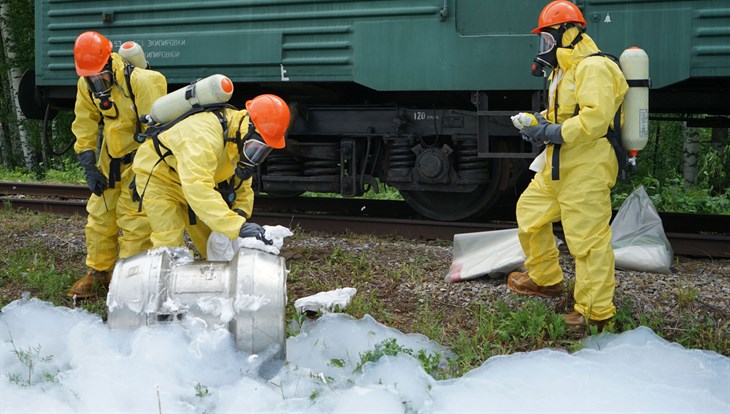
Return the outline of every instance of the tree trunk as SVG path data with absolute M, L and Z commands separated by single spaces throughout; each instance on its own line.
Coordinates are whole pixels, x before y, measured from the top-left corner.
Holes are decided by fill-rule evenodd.
M 2 161 L 2 165 L 7 169 L 11 168 L 10 158 L 11 160 L 11 148 L 7 144 L 5 136 L 2 125 L 0 122 L 0 154 Z
M 683 152 L 683 175 L 686 187 L 694 185 L 696 181 L 698 169 L 698 155 L 700 147 L 699 142 L 699 128 L 687 127 L 686 121 L 683 126 L 684 145 Z
M 17 97 L 18 93 L 20 80 L 22 75 L 20 71 L 17 67 L 11 67 L 8 76 L 8 80 L 10 95 L 9 103 L 12 110 L 15 115 L 18 136 L 20 143 L 21 150 L 23 154 L 26 168 L 30 169 L 34 169 L 35 165 L 33 154 L 28 135 L 21 121 L 24 118 L 21 112 Z M 4 1 L 0 7 L 0 34 L 2 38 L 2 47 L 6 62 L 12 62 L 15 57 L 15 53 L 11 51 L 9 43 L 9 36 L 7 27 L 5 23 L 8 17 L 7 15 L 8 7 Z
M 728 145 L 728 128 L 724 127 L 716 127 L 712 128 L 711 139 L 711 144 L 710 142 L 711 147 L 717 151 L 718 153 L 722 153 L 723 148 Z

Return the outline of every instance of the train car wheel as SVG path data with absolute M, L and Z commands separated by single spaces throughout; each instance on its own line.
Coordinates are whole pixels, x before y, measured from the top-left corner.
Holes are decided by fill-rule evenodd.
M 492 182 L 478 186 L 474 191 L 467 193 L 445 192 L 411 191 L 404 191 L 400 192 L 406 202 L 417 212 L 430 219 L 442 221 L 456 221 L 469 219 L 483 215 L 486 211 L 498 198 L 500 193 Z

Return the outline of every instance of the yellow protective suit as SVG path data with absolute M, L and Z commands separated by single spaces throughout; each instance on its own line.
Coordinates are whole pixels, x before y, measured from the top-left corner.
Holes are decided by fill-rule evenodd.
M 115 105 L 110 109 L 101 111 L 98 100 L 92 97 L 83 78 L 78 79 L 75 107 L 75 119 L 72 125 L 72 131 L 77 139 L 74 148 L 76 153 L 92 150 L 98 153 L 98 168 L 107 178 L 108 183 L 112 159 L 119 159 L 121 178 L 112 188 L 106 188 L 101 197 L 92 194 L 87 204 L 88 219 L 85 227 L 87 254 L 86 263 L 88 267 L 99 271 L 112 270 L 117 257 L 126 258 L 149 248 L 149 223 L 144 214 L 138 213 L 136 203 L 132 202 L 129 186 L 132 180 L 131 157 L 139 145 L 134 139 L 138 115 L 149 113 L 153 101 L 167 93 L 167 81 L 159 72 L 137 68 L 131 73 L 130 82 L 135 97 L 136 113 L 131 99 L 124 74 L 124 62 L 118 54 L 112 52 L 112 65 L 115 81 L 111 91 L 111 98 Z M 97 143 L 100 121 L 103 122 L 101 142 Z
M 236 191 L 236 199 L 230 208 L 216 188 L 217 184 L 233 178 L 240 154 L 235 142 L 224 142 L 222 126 L 217 116 L 211 112 L 202 112 L 188 117 L 159 135 L 159 142 L 173 153 L 161 160 L 152 140 L 145 142 L 138 151 L 133 166 L 137 179 L 136 183 L 138 192 L 143 198 L 144 209 L 150 220 L 152 247 L 185 247 L 183 235 L 185 229 L 202 256 L 207 259 L 207 241 L 211 231 L 217 231 L 235 240 L 246 219 L 252 215 L 254 194 L 251 186 L 252 178 L 245 180 Z M 246 114 L 246 110 L 225 109 L 225 115 L 229 131 L 228 137 L 233 138 L 241 127 L 240 136 L 245 136 L 248 129 L 248 120 L 240 121 Z M 188 206 L 194 212 L 197 224 L 191 224 Z M 236 214 L 235 209 L 241 210 L 246 217 Z
M 552 229 L 552 222 L 561 221 L 568 247 L 575 260 L 575 310 L 591 320 L 604 320 L 616 314 L 612 300 L 615 288 L 613 251 L 610 245 L 611 190 L 617 178 L 618 166 L 614 150 L 605 135 L 628 89 L 625 79 L 619 67 L 609 58 L 599 56 L 585 57 L 599 51 L 593 40 L 584 33 L 583 38 L 573 49 L 561 48 L 557 51 L 558 66 L 551 75 L 549 91 L 549 107 L 543 114 L 549 122 L 562 123 L 562 136 L 564 140 L 559 152 L 559 179 L 554 180 L 552 174 L 554 145 L 547 147 L 547 165 L 533 179 L 517 203 L 518 236 L 526 256 L 525 265 L 531 278 L 539 285 L 544 286 L 560 283 L 563 279 Z M 562 44 L 569 44 L 579 32 L 576 28 L 570 28 L 564 35 Z M 576 105 L 580 106 L 575 116 Z

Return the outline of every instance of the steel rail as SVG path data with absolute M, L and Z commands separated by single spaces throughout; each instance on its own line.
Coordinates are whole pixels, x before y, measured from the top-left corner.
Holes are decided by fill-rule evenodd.
M 257 195 L 254 212 L 258 224 L 281 225 L 294 229 L 335 233 L 346 233 L 395 235 L 413 238 L 451 240 L 455 234 L 511 228 L 516 227 L 513 205 L 498 209 L 493 221 L 471 222 L 442 222 L 420 219 L 401 201 L 304 197 L 282 199 Z M 730 259 L 730 216 L 716 216 L 670 213 L 661 213 L 662 222 L 675 254 L 680 255 Z M 0 182 L 0 193 L 11 196 L 0 197 L 0 202 L 19 208 L 62 215 L 85 214 L 86 199 L 90 193 L 85 186 L 27 183 L 10 183 Z M 562 229 L 558 222 L 553 227 L 557 236 L 562 238 Z M 56 197 L 53 199 L 34 199 L 27 196 L 44 197 Z

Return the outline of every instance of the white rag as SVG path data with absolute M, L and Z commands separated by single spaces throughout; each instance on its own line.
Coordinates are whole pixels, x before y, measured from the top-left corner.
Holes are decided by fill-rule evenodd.
M 263 225 L 265 232 L 265 237 L 274 243 L 269 245 L 253 237 L 230 239 L 224 234 L 217 232 L 212 232 L 207 242 L 207 259 L 210 261 L 230 261 L 238 250 L 242 247 L 256 249 L 277 255 L 279 254 L 285 237 L 294 235 L 289 229 L 280 225 L 274 226 Z
M 346 287 L 324 292 L 320 292 L 314 295 L 302 298 L 296 300 L 294 305 L 296 310 L 300 313 L 303 313 L 307 311 L 316 312 L 321 312 L 325 310 L 333 311 L 337 307 L 341 310 L 345 309 L 356 292 L 356 288 Z

